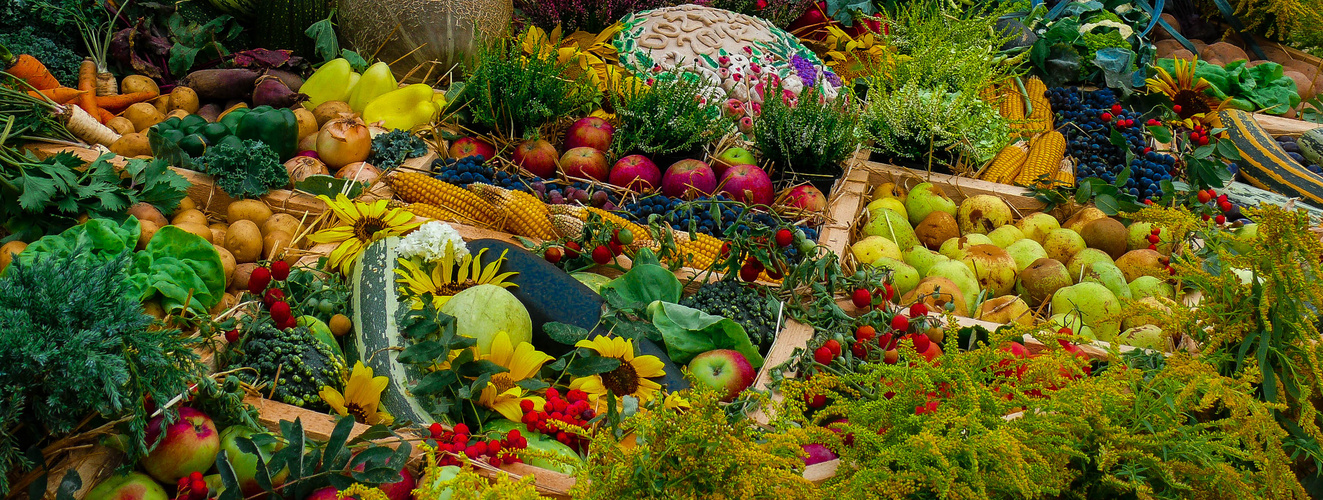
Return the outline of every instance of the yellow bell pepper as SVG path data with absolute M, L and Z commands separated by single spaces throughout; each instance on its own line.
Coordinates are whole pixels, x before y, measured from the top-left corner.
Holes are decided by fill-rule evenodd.
M 364 71 L 361 77 L 349 95 L 349 105 L 355 112 L 362 113 L 368 104 L 375 98 L 398 89 L 398 84 L 389 67 L 385 62 L 377 62 Z
M 428 84 L 414 84 L 381 95 L 367 104 L 362 113 L 364 121 L 368 123 L 382 122 L 383 128 L 409 130 L 417 126 L 431 122 L 436 116 L 440 109 L 434 101 L 434 91 Z
M 343 58 L 338 58 L 328 62 L 314 72 L 300 89 L 301 93 L 308 95 L 309 99 L 304 104 L 305 108 L 312 109 L 327 101 L 347 101 L 356 78 L 357 73 L 353 71 L 349 61 Z

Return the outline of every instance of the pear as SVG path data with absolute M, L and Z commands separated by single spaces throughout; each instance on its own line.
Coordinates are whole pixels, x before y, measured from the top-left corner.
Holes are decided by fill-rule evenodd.
M 1133 222 L 1127 228 L 1127 248 L 1130 250 L 1145 249 L 1149 248 L 1150 244 L 1149 237 L 1154 226 L 1150 223 L 1146 222 Z M 1159 241 L 1157 244 L 1157 250 L 1164 255 L 1170 255 L 1173 245 L 1173 233 L 1169 230 L 1165 228 L 1160 228 Z
M 953 313 L 960 316 L 968 316 L 968 305 L 963 293 L 955 283 L 946 278 L 938 276 L 931 276 L 922 278 L 914 290 L 902 295 L 901 303 L 908 303 L 923 302 L 933 311 L 944 311 L 947 304 L 951 304 Z
M 1023 233 L 1025 237 L 1043 244 L 1048 233 L 1061 227 L 1057 219 L 1048 213 L 1036 212 L 1029 215 L 1019 220 L 1016 225 Z
M 1140 276 L 1129 283 L 1128 287 L 1130 287 L 1132 298 L 1136 300 L 1141 300 L 1148 297 L 1157 297 L 1172 298 L 1176 295 L 1174 287 L 1163 280 L 1152 276 Z
M 899 260 L 903 257 L 900 250 L 895 243 L 888 239 L 881 236 L 868 236 L 851 245 L 851 251 L 855 259 L 858 264 L 870 264 L 879 258 L 887 257 Z
M 960 289 L 966 301 L 966 310 L 972 311 L 976 302 L 979 300 L 982 289 L 974 272 L 962 261 L 954 260 L 948 260 L 937 263 L 930 267 L 926 276 L 939 276 L 948 279 Z
M 1050 232 L 1044 239 L 1042 245 L 1048 257 L 1064 263 L 1069 261 L 1076 253 L 1086 248 L 1085 240 L 1077 232 L 1064 228 L 1058 228 Z
M 946 212 L 954 216 L 957 210 L 957 204 L 932 183 L 924 182 L 911 189 L 906 198 L 905 203 L 909 220 L 912 225 L 916 225 L 928 216 L 932 211 L 941 211 Z
M 1054 331 L 1064 327 L 1070 328 L 1073 334 L 1083 337 L 1090 341 L 1098 340 L 1092 329 L 1081 322 L 1082 319 L 1079 313 L 1072 311 L 1073 312 L 1062 314 L 1055 314 L 1050 317 L 1048 321 Z
M 942 243 L 952 238 L 959 237 L 959 229 L 954 217 L 948 213 L 940 211 L 934 211 L 922 220 L 914 229 L 918 241 L 928 248 L 934 250 L 939 249 Z
M 870 216 L 870 220 L 876 217 L 875 213 L 878 209 L 883 208 L 889 209 L 903 216 L 906 216 L 906 210 L 903 202 L 896 198 L 888 197 L 876 199 L 868 204 L 866 209 Z
M 1105 217 L 1090 221 L 1084 224 L 1080 232 L 1088 247 L 1103 250 L 1113 259 L 1119 258 L 1127 251 L 1127 230 L 1122 223 L 1109 217 Z
M 1016 281 L 1017 269 L 1015 260 L 1001 248 L 995 245 L 986 244 L 973 246 L 962 260 L 969 268 L 973 270 L 981 288 L 990 292 L 989 297 L 995 297 L 1008 294 L 1012 291 Z
M 1018 324 L 1027 326 L 1033 324 L 1033 316 L 1029 307 L 1021 298 L 1011 295 L 1007 295 L 987 300 L 981 304 L 975 318 L 985 321 L 1002 324 L 1008 324 L 1014 322 Z
M 1015 242 L 1025 238 L 1024 234 L 1020 229 L 1013 225 L 1008 224 L 997 228 L 988 234 L 990 240 L 996 245 L 1000 247 L 1005 248 Z
M 1077 311 L 1082 315 L 1083 324 L 1090 327 L 1099 340 L 1111 342 L 1120 331 L 1121 319 L 1121 303 L 1105 285 L 1092 282 L 1082 282 L 1057 290 L 1053 297 L 1051 303 L 1053 313 L 1059 314 Z
M 1165 265 L 1161 263 L 1162 254 L 1157 251 L 1145 248 L 1128 251 L 1114 262 L 1123 273 L 1128 281 L 1133 281 L 1142 276 L 1148 276 L 1165 279 L 1169 274 Z
M 1155 297 L 1146 297 L 1128 304 L 1126 317 L 1122 321 L 1122 328 L 1129 329 L 1144 325 L 1156 325 L 1162 328 L 1170 323 L 1169 318 L 1171 314 L 1171 309 Z
M 1011 208 L 1000 198 L 990 195 L 977 195 L 965 199 L 959 206 L 956 216 L 962 234 L 986 234 L 1012 221 L 1013 215 Z
M 1047 253 L 1039 243 L 1031 239 L 1026 238 L 1017 241 L 1004 248 L 1006 252 L 1016 261 L 1017 271 L 1021 271 L 1037 260 L 1048 257 Z
M 1128 329 L 1118 335 L 1115 341 L 1138 348 L 1149 349 L 1159 351 L 1168 351 L 1168 339 L 1162 329 L 1154 325 L 1143 325 Z
M 1245 254 L 1249 249 L 1259 238 L 1257 224 L 1251 223 L 1243 226 L 1237 229 L 1232 232 L 1233 238 L 1228 242 L 1231 249 L 1240 254 Z M 1164 248 L 1163 244 L 1159 244 L 1159 251 L 1165 250 L 1163 254 L 1170 255 L 1170 244 Z M 1161 236 L 1163 243 L 1167 242 L 1168 233 L 1165 230 Z
M 883 198 L 893 198 L 897 199 L 903 203 L 906 201 L 906 192 L 904 188 L 892 182 L 885 182 L 875 187 L 871 194 L 871 200 L 875 200 Z
M 872 262 L 873 267 L 891 269 L 891 282 L 897 293 L 902 295 L 914 289 L 920 280 L 920 274 L 915 268 L 897 259 L 886 257 L 882 257 Z
M 917 244 L 917 239 L 911 226 L 905 217 L 889 209 L 880 208 L 872 213 L 873 217 L 863 229 L 863 234 L 871 236 L 881 236 L 891 240 L 903 251 Z
M 1107 215 L 1096 207 L 1086 207 L 1081 209 L 1074 214 L 1063 223 L 1061 227 L 1073 230 L 1073 231 L 1080 232 L 1085 224 L 1093 220 L 1107 217 Z
M 1114 263 L 1106 253 L 1097 249 L 1087 248 L 1077 253 L 1066 265 L 1068 271 L 1072 279 L 1078 283 L 1082 278 L 1083 272 L 1096 262 L 1103 262 L 1114 265 Z
M 985 235 L 979 234 L 970 234 L 963 237 L 951 238 L 942 243 L 938 251 L 952 260 L 961 260 L 968 251 L 970 247 L 983 244 L 992 244 L 991 240 Z
M 903 253 L 905 263 L 913 267 L 918 271 L 920 275 L 926 275 L 929 268 L 934 264 L 941 261 L 950 260 L 946 256 L 933 251 L 921 246 L 916 245 L 915 247 Z
M 1081 278 L 1081 282 L 1094 282 L 1102 284 L 1108 288 L 1118 299 L 1127 300 L 1131 299 L 1132 295 L 1127 282 L 1121 270 L 1115 265 L 1105 262 L 1095 262 L 1090 265 Z
M 1053 259 L 1047 258 L 1042 258 L 1035 261 L 1019 273 L 1015 291 L 1031 305 L 1037 305 L 1048 298 L 1059 289 L 1071 285 L 1073 282 L 1064 264 Z

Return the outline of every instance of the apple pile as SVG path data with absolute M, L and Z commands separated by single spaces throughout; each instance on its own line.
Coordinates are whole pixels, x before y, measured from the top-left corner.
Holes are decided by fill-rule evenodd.
M 1046 303 L 1052 308 L 1046 320 L 1058 328 L 1067 327 L 1088 339 L 1123 343 L 1151 349 L 1166 349 L 1176 341 L 1164 334 L 1157 314 L 1121 314 L 1125 303 L 1143 303 L 1145 310 L 1165 310 L 1162 298 L 1174 298 L 1176 290 L 1171 278 L 1170 253 L 1177 238 L 1169 229 L 1140 222 L 1127 225 L 1094 207 L 1083 208 L 1062 222 L 1049 213 L 1029 213 L 1016 220 L 1014 211 L 998 196 L 974 195 L 957 203 L 931 183 L 921 183 L 908 192 L 889 182 L 876 187 L 859 228 L 860 238 L 851 245 L 850 255 L 857 264 L 888 269 L 900 304 L 922 303 L 934 311 L 939 308 L 989 322 L 1031 324 L 1035 321 L 1033 308 Z

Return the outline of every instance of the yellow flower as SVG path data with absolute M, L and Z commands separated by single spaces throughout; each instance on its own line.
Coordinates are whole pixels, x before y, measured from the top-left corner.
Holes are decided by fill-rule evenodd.
M 821 44 L 825 46 L 825 64 L 845 82 L 850 82 L 856 79 L 882 75 L 891 72 L 898 63 L 908 59 L 908 56 L 898 55 L 895 48 L 887 46 L 871 32 L 867 32 L 856 39 L 852 37 L 837 26 L 827 26 L 828 35 Z
M 466 289 L 482 284 L 490 284 L 506 288 L 518 286 L 505 280 L 518 274 L 515 272 L 497 273 L 506 259 L 507 250 L 496 260 L 484 266 L 480 260 L 487 249 L 480 250 L 476 255 L 467 253 L 457 265 L 452 245 L 447 242 L 447 250 L 441 260 L 428 272 L 421 266 L 409 259 L 400 258 L 398 262 L 400 267 L 394 271 L 398 276 L 396 282 L 403 285 L 405 290 L 415 297 L 413 309 L 422 309 L 422 302 L 417 298 L 425 294 L 432 294 L 434 307 L 440 307 L 456 294 Z
M 398 208 L 388 209 L 388 200 L 365 203 L 349 199 L 343 194 L 337 194 L 336 200 L 332 200 L 324 195 L 317 196 L 338 216 L 338 225 L 314 233 L 308 239 L 315 243 L 340 243 L 329 257 L 331 267 L 347 274 L 358 257 L 367 246 L 376 241 L 391 236 L 397 236 L 416 228 L 420 223 L 409 222 L 415 217 L 412 213 Z
M 1194 75 L 1198 60 L 1197 57 L 1193 60 L 1174 58 L 1174 76 L 1161 67 L 1155 66 L 1157 73 L 1155 77 L 1146 79 L 1149 93 L 1156 92 L 1167 96 L 1173 102 L 1173 109 L 1180 118 L 1172 123 L 1193 129 L 1197 123 L 1210 128 L 1221 128 L 1221 122 L 1218 115 L 1232 99 L 1229 97 L 1220 101 L 1205 92 L 1213 87 L 1205 78 L 1199 78 L 1196 82 Z
M 571 381 L 570 389 L 578 389 L 588 393 L 589 399 L 595 401 L 610 391 L 617 397 L 629 395 L 635 396 L 642 402 L 650 401 L 661 388 L 660 384 L 648 379 L 665 375 L 663 363 L 655 356 L 648 355 L 635 357 L 632 341 L 618 337 L 611 338 L 603 336 L 599 336 L 591 340 L 581 340 L 574 346 L 591 349 L 600 356 L 618 359 L 621 363 L 616 369 L 600 374 L 577 378 Z
M 663 402 L 665 408 L 672 409 L 691 409 L 691 402 L 685 397 L 681 396 L 679 392 L 669 392 Z
M 386 376 L 374 377 L 372 369 L 365 367 L 360 360 L 353 366 L 351 375 L 345 383 L 345 390 L 344 394 L 329 386 L 324 386 L 318 395 L 341 416 L 353 415 L 356 421 L 371 425 L 393 423 L 393 417 L 384 411 L 378 411 L 381 395 L 389 380 Z
M 571 76 L 584 75 L 604 93 L 619 87 L 622 78 L 632 78 L 618 64 L 618 54 L 611 40 L 624 26 L 617 22 L 597 34 L 579 31 L 563 37 L 559 25 L 549 34 L 537 27 L 530 27 L 523 35 L 520 40 L 521 47 L 526 54 L 545 56 L 554 53 L 559 63 L 569 64 Z
M 530 344 L 523 341 L 514 346 L 507 332 L 498 332 L 492 341 L 490 353 L 481 357 L 510 370 L 492 375 L 490 383 L 480 393 L 479 404 L 496 411 L 511 421 L 519 422 L 523 415 L 520 403 L 524 398 L 533 400 L 535 408 L 540 408 L 545 404 L 545 400 L 536 396 L 525 398 L 523 388 L 517 385 L 518 382 L 536 377 L 542 366 L 555 358 L 537 350 Z

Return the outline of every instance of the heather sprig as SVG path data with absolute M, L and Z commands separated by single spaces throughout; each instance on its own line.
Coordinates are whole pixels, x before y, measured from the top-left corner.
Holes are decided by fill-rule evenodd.
M 595 86 L 583 74 L 573 78 L 567 70 L 571 62 L 559 62 L 557 51 L 541 51 L 536 54 L 526 54 L 516 40 L 502 38 L 484 47 L 479 54 L 477 65 L 468 77 L 464 93 L 471 101 L 469 105 L 474 122 L 509 136 L 516 137 L 536 132 L 538 128 L 558 118 L 583 111 L 599 95 Z
M 731 129 L 731 122 L 723 117 L 715 97 L 708 96 L 708 87 L 690 74 L 662 74 L 649 87 L 641 84 L 633 85 L 624 90 L 616 111 L 619 122 L 612 145 L 613 152 L 618 156 L 640 152 L 646 154 L 661 155 L 692 150 L 715 140 Z
M 825 100 L 818 88 L 806 85 L 804 92 L 793 98 L 782 98 L 783 92 L 779 86 L 768 90 L 759 116 L 754 122 L 754 139 L 764 158 L 772 163 L 779 178 L 795 177 L 799 180 L 825 181 L 828 185 L 843 172 L 843 163 L 859 144 L 856 128 L 859 114 L 856 97 L 845 92 L 833 100 Z
M 627 15 L 637 12 L 681 4 L 686 2 L 674 0 L 515 0 L 515 7 L 534 25 L 550 32 L 559 25 L 564 33 L 571 33 L 581 30 L 596 34 Z

